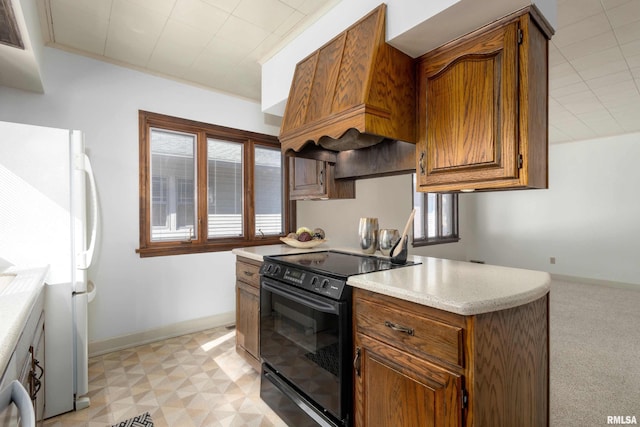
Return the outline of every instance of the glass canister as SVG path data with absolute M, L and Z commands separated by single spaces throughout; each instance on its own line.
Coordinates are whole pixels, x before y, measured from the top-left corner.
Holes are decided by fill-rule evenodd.
M 367 254 L 371 254 L 375 253 L 378 247 L 378 218 L 368 218 L 364 217 L 360 219 L 359 226 L 359 238 L 360 246 L 363 252 Z

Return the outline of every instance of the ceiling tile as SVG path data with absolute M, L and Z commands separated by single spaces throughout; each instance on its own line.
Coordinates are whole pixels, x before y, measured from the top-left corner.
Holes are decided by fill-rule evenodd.
M 149 68 L 170 74 L 174 73 L 178 77 L 183 77 L 186 72 L 208 43 L 209 39 L 207 34 L 197 30 L 192 27 L 174 19 L 169 19 L 159 39 L 149 62 Z
M 613 31 L 611 30 L 606 32 L 585 40 L 565 46 L 562 50 L 564 57 L 568 60 L 570 60 L 584 56 L 597 53 L 614 47 L 617 47 L 618 43 Z
M 635 41 L 640 39 L 640 24 L 635 22 L 619 27 L 615 28 L 614 31 L 618 40 L 620 44 L 624 44 Z
M 577 118 L 573 120 L 562 122 L 562 129 L 564 133 L 565 133 L 575 140 L 580 140 L 589 139 L 599 136 L 583 122 Z
M 590 90 L 588 85 L 583 81 L 581 80 L 578 82 L 554 89 L 553 94 L 555 98 L 560 99 L 565 96 L 587 91 Z
M 250 50 L 254 49 L 267 38 L 269 32 L 257 26 L 232 15 L 224 24 L 216 35 L 216 36 L 226 40 L 233 41 L 244 48 Z
M 578 22 L 584 19 L 603 12 L 603 7 L 600 0 L 573 0 L 569 1 L 559 2 L 557 6 L 557 18 L 559 26 L 564 27 Z M 575 7 L 577 3 L 579 3 L 579 7 Z
M 54 30 L 54 42 L 91 53 L 101 55 L 103 54 L 107 34 L 111 4 L 111 0 L 98 0 L 90 2 L 75 0 L 61 0 L 51 3 L 51 9 L 52 19 L 55 23 Z
M 303 4 L 305 0 L 282 0 L 282 2 L 295 9 L 297 9 Z
M 270 54 L 276 46 L 280 43 L 281 39 L 280 37 L 274 34 L 270 34 L 257 48 L 250 52 L 247 58 L 254 61 L 257 65 L 265 60 L 266 55 Z
M 590 88 L 595 89 L 603 87 L 607 87 L 615 84 L 619 82 L 627 81 L 632 79 L 631 73 L 627 69 L 619 72 L 606 75 L 598 78 L 590 79 L 585 81 Z
M 599 52 L 596 54 L 587 55 L 570 61 L 571 65 L 575 68 L 582 78 L 586 80 L 611 74 L 628 69 L 626 62 L 619 47 L 615 47 Z
M 579 42 L 579 41 L 591 38 L 608 31 L 612 28 L 604 12 L 596 15 L 592 16 L 570 25 L 561 27 L 563 31 L 558 31 L 553 38 L 554 44 L 559 47 L 562 47 Z
M 138 66 L 145 66 L 150 58 L 158 38 L 167 20 L 167 16 L 162 13 L 141 6 L 137 3 L 121 0 L 114 0 L 105 50 L 105 55 L 116 60 L 126 62 Z
M 325 0 L 305 0 L 296 8 L 305 15 L 309 15 L 322 8 L 326 5 L 327 1 Z
M 295 10 L 278 0 L 263 0 L 259 2 L 243 0 L 233 12 L 234 16 L 244 20 L 270 32 L 272 32 L 280 26 Z
M 611 9 L 622 5 L 631 1 L 638 1 L 636 0 L 601 0 L 601 2 L 605 10 Z
M 172 18 L 196 29 L 206 35 L 210 39 L 216 34 L 229 17 L 229 13 L 219 8 L 215 7 L 200 0 L 177 0 L 172 14 Z
M 639 26 L 640 16 L 640 1 L 631 1 L 607 10 L 607 15 L 613 27 L 616 28 L 633 23 L 637 23 Z
M 273 31 L 273 33 L 282 36 L 284 36 L 291 32 L 294 27 L 307 17 L 298 11 L 295 11 L 290 15 Z
M 242 0 L 201 0 L 208 4 L 212 6 L 214 6 L 223 10 L 230 13 L 233 12 L 240 2 Z
M 126 2 L 137 5 L 146 9 L 154 12 L 159 13 L 167 17 L 170 15 L 173 8 L 177 0 L 126 0 Z

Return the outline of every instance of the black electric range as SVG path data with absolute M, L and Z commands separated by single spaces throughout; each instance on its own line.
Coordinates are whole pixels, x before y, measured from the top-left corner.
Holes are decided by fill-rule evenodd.
M 393 264 L 389 258 L 385 258 L 354 253 L 343 252 L 334 250 L 281 255 L 265 256 L 261 272 L 264 276 L 279 280 L 320 295 L 324 295 L 337 300 L 342 300 L 347 288 L 346 283 L 349 276 L 374 272 L 415 265 L 420 263 L 409 261 L 403 264 Z

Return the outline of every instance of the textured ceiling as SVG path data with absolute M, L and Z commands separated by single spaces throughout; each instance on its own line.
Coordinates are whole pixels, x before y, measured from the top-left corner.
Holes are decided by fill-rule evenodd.
M 260 100 L 260 63 L 338 1 L 304 0 L 43 0 L 47 22 L 49 45 L 252 99 Z M 550 45 L 550 142 L 564 142 L 640 131 L 640 0 L 558 0 L 558 27 Z
M 45 0 L 42 5 L 46 23 L 47 45 L 80 53 L 108 61 L 256 100 L 260 99 L 261 61 L 336 3 L 336 0 L 57 0 Z

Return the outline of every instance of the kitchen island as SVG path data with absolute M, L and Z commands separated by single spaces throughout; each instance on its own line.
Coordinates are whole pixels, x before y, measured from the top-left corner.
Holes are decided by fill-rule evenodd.
M 408 257 L 419 265 L 350 276 L 347 283 L 353 287 L 354 426 L 393 425 L 445 425 L 488 426 L 499 425 L 546 426 L 549 419 L 549 304 L 550 274 L 542 272 L 417 256 Z M 275 245 L 234 250 L 239 262 L 247 259 L 258 265 L 263 256 L 302 252 L 298 249 Z M 347 248 L 330 248 L 362 255 L 361 251 Z M 330 249 L 322 245 L 312 251 Z

